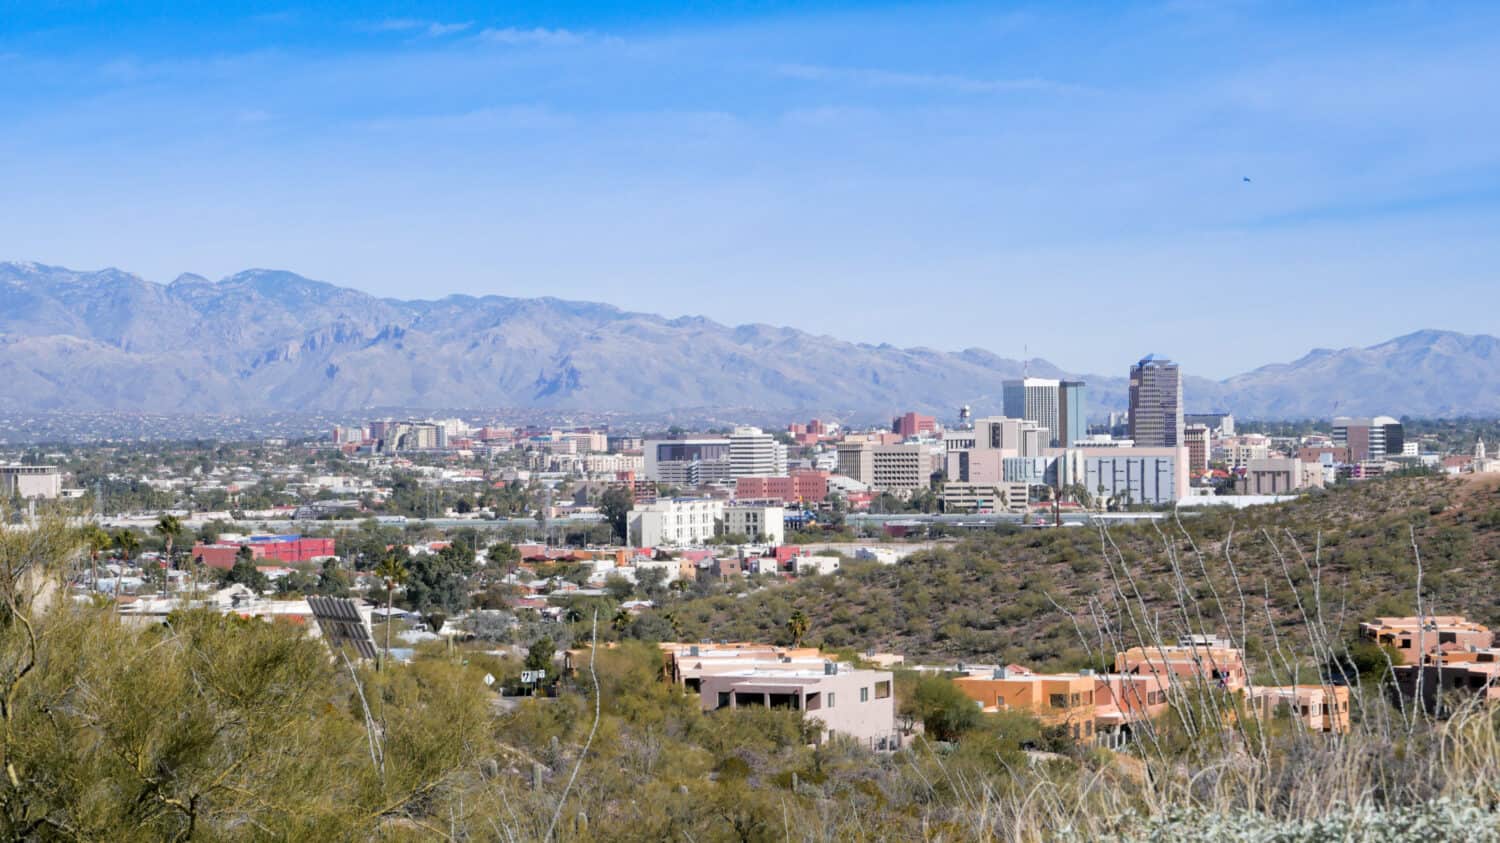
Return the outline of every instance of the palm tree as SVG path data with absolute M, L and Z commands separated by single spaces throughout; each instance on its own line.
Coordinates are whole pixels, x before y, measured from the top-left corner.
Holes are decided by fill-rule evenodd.
M 164 539 L 165 545 L 166 560 L 163 572 L 163 597 L 166 593 L 167 583 L 167 575 L 173 567 L 173 551 L 176 538 L 182 534 L 183 528 L 181 522 L 175 515 L 167 514 L 161 516 L 155 527 L 155 531 Z
M 629 612 L 623 608 L 619 608 L 615 614 L 611 622 L 616 633 L 622 635 L 629 627 L 633 619 Z
M 682 626 L 680 620 L 674 612 L 668 611 L 661 614 L 662 619 L 668 623 L 673 632 L 674 638 L 679 641 L 682 639 Z
M 797 609 L 791 614 L 786 623 L 786 628 L 792 639 L 794 647 L 800 647 L 803 639 L 809 630 L 811 623 L 809 618 L 801 609 Z
M 94 524 L 89 524 L 83 528 L 81 538 L 89 550 L 91 562 L 91 568 L 90 591 L 97 591 L 98 560 L 101 553 L 109 549 L 113 542 L 113 538 L 99 526 Z
M 384 660 L 388 661 L 390 654 L 390 647 L 394 590 L 400 584 L 406 581 L 410 573 L 402 556 L 406 550 L 398 546 L 386 555 L 373 572 L 381 578 L 387 591 L 387 613 L 385 621 L 385 637 Z
M 118 551 L 123 562 L 129 562 L 134 560 L 139 552 L 140 540 L 132 530 L 124 529 L 114 535 L 114 544 Z M 115 579 L 114 590 L 115 603 L 114 608 L 118 611 L 118 599 L 122 575 L 117 575 Z M 123 575 L 123 565 L 121 573 Z

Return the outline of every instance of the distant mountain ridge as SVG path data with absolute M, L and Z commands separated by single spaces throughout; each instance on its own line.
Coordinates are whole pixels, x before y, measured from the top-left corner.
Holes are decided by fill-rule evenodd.
M 15 410 L 103 409 L 225 413 L 272 410 L 355 410 L 376 406 L 646 410 L 694 407 L 747 407 L 876 419 L 911 408 L 949 418 L 965 403 L 981 413 L 999 412 L 1002 381 L 1023 373 L 1088 380 L 1091 413 L 1120 409 L 1125 404 L 1125 377 L 1067 373 L 1044 360 L 1013 361 L 976 347 L 956 352 L 862 344 L 761 323 L 729 327 L 701 317 L 666 318 L 601 304 L 545 298 L 452 295 L 432 301 L 382 298 L 282 271 L 251 269 L 214 282 L 188 273 L 163 286 L 114 268 L 87 272 L 17 261 L 0 266 L 0 408 Z M 1500 414 L 1500 339 L 1422 330 L 1366 349 L 1315 350 L 1292 362 L 1270 365 L 1221 381 L 1188 377 L 1184 387 L 1189 411 L 1226 408 L 1243 417 L 1274 418 L 1385 413 L 1425 416 Z M 1122 354 L 1122 373 L 1132 354 Z

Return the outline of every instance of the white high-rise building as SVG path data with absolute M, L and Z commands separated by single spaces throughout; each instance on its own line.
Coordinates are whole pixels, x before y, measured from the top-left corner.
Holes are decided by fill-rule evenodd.
M 729 438 L 729 455 L 732 477 L 783 476 L 787 474 L 787 450 L 773 435 L 755 427 L 742 426 L 734 429 Z
M 1023 379 L 1005 381 L 1002 386 L 1003 408 L 1005 416 L 1034 422 L 1049 431 L 1053 439 L 1060 439 L 1060 380 L 1028 377 Z

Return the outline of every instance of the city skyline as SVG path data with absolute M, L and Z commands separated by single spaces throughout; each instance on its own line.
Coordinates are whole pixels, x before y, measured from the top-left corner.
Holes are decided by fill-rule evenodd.
M 0 209 L 10 257 L 80 267 L 116 265 L 160 282 L 186 271 L 217 278 L 248 266 L 273 266 L 388 297 L 491 293 L 608 302 L 628 310 L 780 325 L 866 342 L 953 349 L 977 345 L 1014 359 L 1035 348 L 1067 371 L 1116 373 L 1121 354 L 1168 353 L 1192 373 L 1219 378 L 1317 347 L 1363 346 L 1426 327 L 1495 334 L 1497 324 L 1482 308 L 1436 313 L 1388 304 L 1419 289 L 1429 301 L 1475 300 L 1488 290 L 1500 185 L 1494 152 L 1478 141 L 1498 120 L 1483 83 L 1495 74 L 1494 9 L 1383 4 L 1351 11 L 1180 3 L 1120 8 L 749 4 L 713 11 L 576 4 L 500 14 L 474 3 L 420 15 L 394 4 L 349 11 L 298 5 L 273 14 L 228 3 L 189 17 L 142 6 L 10 8 L 0 42 L 0 90 L 13 116 L 0 175 L 24 201 Z M 942 319 L 912 320 L 912 301 L 933 290 L 992 299 L 1019 313 L 1107 302 L 1113 318 L 1052 349 L 1045 320 L 1010 319 L 999 336 L 991 308 L 944 308 Z M 1215 333 L 1236 332 L 1236 343 L 1202 343 L 1202 315 L 1127 292 L 1156 286 L 1239 297 L 1215 313 Z M 861 319 L 830 321 L 850 297 L 861 301 Z

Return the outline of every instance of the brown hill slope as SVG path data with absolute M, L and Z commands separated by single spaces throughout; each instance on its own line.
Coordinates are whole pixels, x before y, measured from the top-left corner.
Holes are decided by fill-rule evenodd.
M 1306 663 L 1312 648 L 1305 618 L 1319 616 L 1328 639 L 1347 639 L 1363 618 L 1380 614 L 1412 614 L 1419 587 L 1426 612 L 1461 613 L 1500 626 L 1500 489 L 1495 482 L 1431 477 L 1378 479 L 1283 505 L 1207 513 L 1160 525 L 991 533 L 918 554 L 899 566 L 849 564 L 843 573 L 741 595 L 688 600 L 669 608 L 687 638 L 786 639 L 785 620 L 796 608 L 812 620 L 807 642 L 831 647 L 882 648 L 925 660 L 1021 662 L 1035 667 L 1100 664 L 1101 654 L 1157 636 L 1170 641 L 1185 631 L 1228 633 L 1261 658 L 1279 645 L 1285 657 Z

